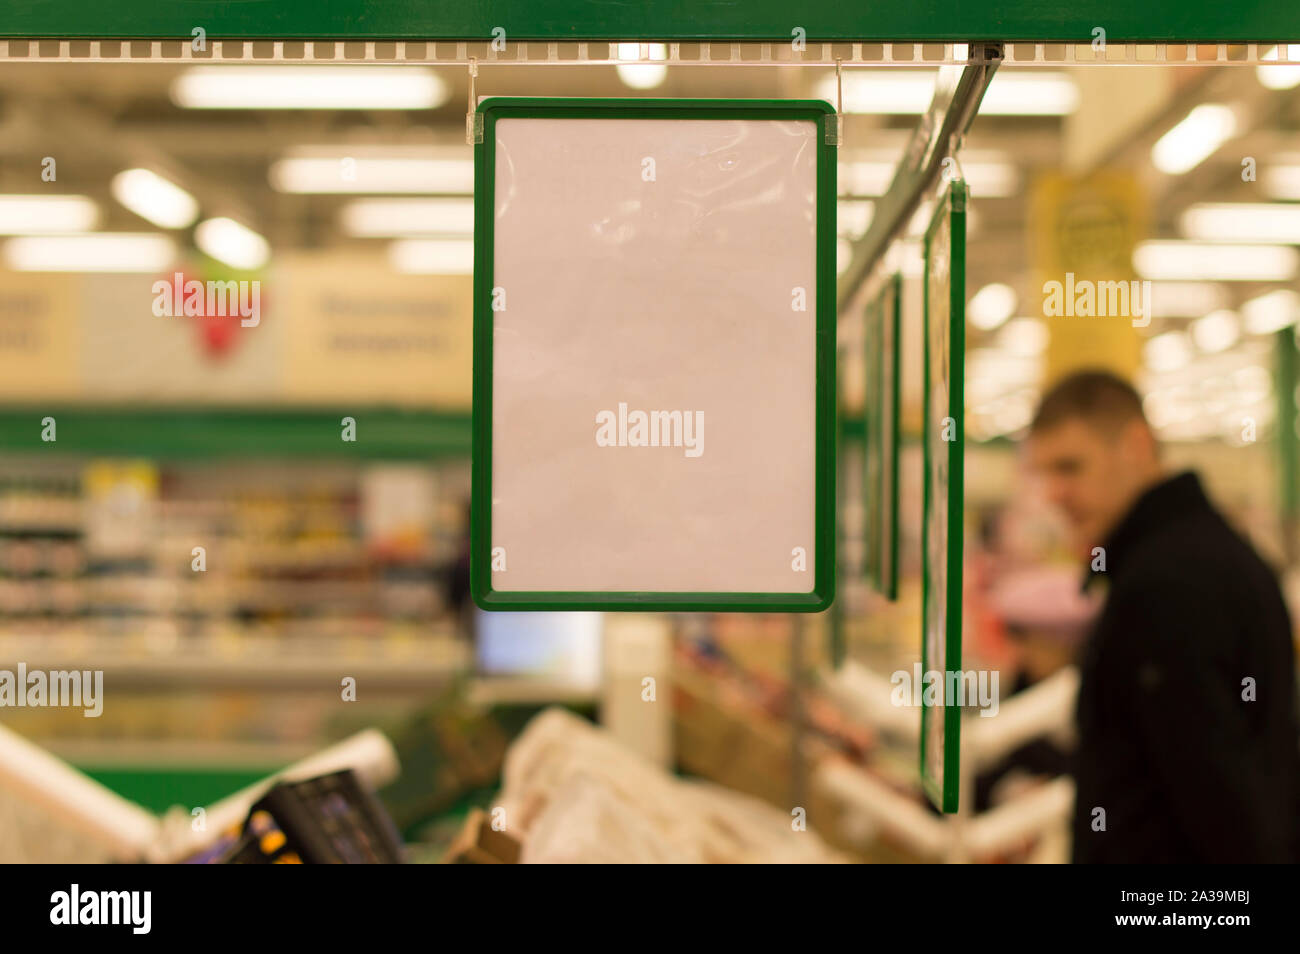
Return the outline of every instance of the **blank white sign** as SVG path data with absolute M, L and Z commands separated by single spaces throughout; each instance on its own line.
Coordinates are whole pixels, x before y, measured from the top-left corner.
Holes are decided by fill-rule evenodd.
M 816 470 L 816 269 L 817 121 L 761 119 L 579 119 L 505 117 L 495 123 L 491 503 L 492 589 L 503 592 L 808 593 L 814 589 Z

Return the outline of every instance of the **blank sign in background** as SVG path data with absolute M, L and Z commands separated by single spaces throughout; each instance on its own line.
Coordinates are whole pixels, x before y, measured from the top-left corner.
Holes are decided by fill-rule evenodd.
M 504 549 L 506 570 L 490 574 L 496 591 L 755 593 L 809 593 L 815 578 L 816 409 L 817 122 L 767 119 L 567 119 L 502 117 L 495 124 L 495 204 L 492 285 L 504 291 L 505 309 L 493 313 L 490 546 Z M 684 447 L 600 447 L 596 440 L 598 412 L 618 412 L 620 402 L 633 410 L 703 412 L 703 454 L 689 458 Z M 792 569 L 796 546 L 806 552 L 806 570 Z M 795 288 L 804 289 L 804 310 L 793 310 Z

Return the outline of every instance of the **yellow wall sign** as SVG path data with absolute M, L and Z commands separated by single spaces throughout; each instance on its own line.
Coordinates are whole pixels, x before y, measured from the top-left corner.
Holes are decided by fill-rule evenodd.
M 286 323 L 282 346 L 285 352 L 283 398 L 286 402 L 329 403 L 347 400 L 467 409 L 471 403 L 472 363 L 472 286 L 470 277 L 396 274 L 381 255 L 369 260 L 352 255 L 344 257 L 286 257 L 279 265 L 279 310 Z
M 27 403 L 35 401 L 335 405 L 342 402 L 463 410 L 470 408 L 472 377 L 472 292 L 470 276 L 409 275 L 395 272 L 382 253 L 370 255 L 283 255 L 255 281 L 228 282 L 241 290 L 250 285 L 260 307 L 254 318 L 189 311 L 186 297 L 176 292 L 178 274 L 197 280 L 210 274 L 178 267 L 160 275 L 0 272 L 0 403 Z
M 1151 320 L 1150 282 L 1138 281 L 1131 263 L 1132 252 L 1145 229 L 1145 206 L 1135 177 L 1121 172 L 1104 171 L 1082 179 L 1052 174 L 1040 178 L 1034 191 L 1031 213 L 1031 252 L 1039 282 L 1041 314 L 1050 333 L 1045 375 L 1047 384 L 1069 371 L 1085 367 L 1102 367 L 1130 378 L 1138 369 L 1141 331 Z
M 79 283 L 64 275 L 2 272 L 0 276 L 0 399 L 23 401 L 77 397 L 81 386 L 80 356 Z

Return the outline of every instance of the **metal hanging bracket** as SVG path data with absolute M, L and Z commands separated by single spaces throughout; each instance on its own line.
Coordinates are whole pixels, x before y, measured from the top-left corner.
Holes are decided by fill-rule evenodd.
M 841 312 L 849 308 L 857 291 L 867 279 L 894 239 L 903 234 L 912 216 L 925 194 L 942 179 L 942 159 L 951 154 L 955 144 L 958 150 L 965 132 L 975 117 L 980 102 L 1004 56 L 1003 44 L 990 42 L 971 45 L 965 66 L 958 75 L 941 70 L 940 80 L 929 108 L 909 141 L 886 194 L 879 199 L 867 232 L 854 242 L 850 260 L 837 281 L 837 309 Z
M 468 63 L 468 95 L 466 121 L 466 144 L 475 145 L 483 142 L 484 135 L 483 118 L 482 114 L 477 111 L 476 90 L 476 80 L 478 72 L 477 58 L 471 57 Z
M 836 58 L 836 110 L 834 114 L 824 117 L 824 144 L 838 147 L 843 144 L 843 108 L 842 85 L 842 59 Z

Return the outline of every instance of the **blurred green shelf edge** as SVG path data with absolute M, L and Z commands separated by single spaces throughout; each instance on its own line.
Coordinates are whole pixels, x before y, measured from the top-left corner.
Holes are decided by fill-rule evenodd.
M 1288 0 L 1237 0 L 1227 3 L 1204 0 L 1095 0 L 1087 4 L 1050 3 L 1045 0 L 1000 0 L 999 4 L 944 0 L 922 0 L 901 4 L 846 4 L 837 0 L 811 0 L 794 8 L 784 0 L 615 3 L 608 0 L 478 0 L 468 3 L 430 3 L 425 0 L 396 0 L 367 4 L 357 0 L 196 0 L 167 4 L 130 0 L 108 4 L 84 0 L 13 3 L 0 19 L 0 36 L 111 38 L 146 37 L 190 40 L 192 28 L 202 27 L 211 38 L 455 40 L 490 41 L 494 28 L 503 28 L 509 41 L 651 40 L 656 41 L 724 40 L 789 42 L 795 27 L 803 28 L 808 41 L 873 41 L 957 42 L 996 40 L 1091 43 L 1094 27 L 1103 26 L 1109 42 L 1244 42 L 1300 39 L 1300 8 Z
M 390 460 L 421 460 L 470 457 L 472 427 L 470 413 L 369 407 L 328 409 L 110 408 L 59 407 L 58 406 L 0 407 L 0 454 L 48 454 L 166 459 L 245 458 L 350 458 Z M 45 417 L 55 418 L 55 442 L 41 439 Z M 355 441 L 343 441 L 343 417 L 355 419 Z
M 192 766 L 182 767 L 141 765 L 127 767 L 77 766 L 81 771 L 121 796 L 135 802 L 148 810 L 161 815 L 173 806 L 206 806 L 265 778 L 283 766 L 226 766 L 215 768 Z

